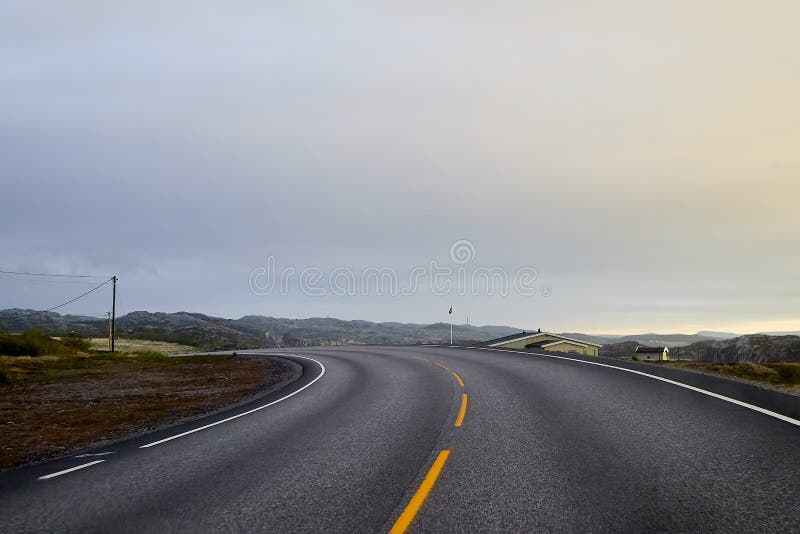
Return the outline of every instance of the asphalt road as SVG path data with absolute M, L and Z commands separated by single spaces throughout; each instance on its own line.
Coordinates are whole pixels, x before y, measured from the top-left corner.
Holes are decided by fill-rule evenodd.
M 383 532 L 408 526 L 408 532 L 662 531 L 800 531 L 800 426 L 731 402 L 645 376 L 577 361 L 514 353 L 433 347 L 365 347 L 292 350 L 293 359 L 304 366 L 304 376 L 285 390 L 218 416 L 87 452 L 93 456 L 74 457 L 0 474 L 0 532 Z

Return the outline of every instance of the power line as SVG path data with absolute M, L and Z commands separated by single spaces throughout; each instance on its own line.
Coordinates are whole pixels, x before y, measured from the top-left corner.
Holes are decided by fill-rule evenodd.
M 66 316 L 74 317 L 97 318 L 106 318 L 109 312 L 101 312 L 83 313 L 79 313 L 71 312 L 73 313 L 64 314 L 63 317 L 68 317 Z
M 42 277 L 37 278 L 35 277 L 27 277 L 20 275 L 7 275 L 0 271 L 0 280 L 7 281 L 21 281 L 29 284 L 33 283 L 38 284 L 82 284 L 84 285 L 97 283 L 97 279 L 81 278 L 83 279 L 71 278 L 57 278 L 57 279 Z
M 110 278 L 99 285 L 88 291 L 62 304 L 53 307 L 46 310 L 41 310 L 44 312 L 48 312 L 60 308 L 77 300 L 93 292 L 111 282 L 114 278 Z
M 34 273 L 28 272 L 20 272 L 0 270 L 0 273 L 4 274 L 23 275 L 32 276 L 55 277 L 78 278 L 108 278 L 108 275 L 81 275 L 59 274 Z

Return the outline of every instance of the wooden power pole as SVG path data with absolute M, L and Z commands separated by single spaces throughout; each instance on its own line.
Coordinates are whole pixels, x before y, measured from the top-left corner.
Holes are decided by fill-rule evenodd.
M 113 353 L 115 350 L 115 315 L 116 293 L 117 276 L 112 276 L 112 301 L 111 324 L 111 352 Z

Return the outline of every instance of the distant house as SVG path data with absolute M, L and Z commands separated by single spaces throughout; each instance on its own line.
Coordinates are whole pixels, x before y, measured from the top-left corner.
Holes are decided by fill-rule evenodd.
M 668 347 L 650 347 L 638 346 L 635 351 L 636 355 L 641 355 L 642 359 L 649 361 L 669 361 L 669 351 Z
M 597 356 L 601 345 L 597 344 L 565 337 L 560 335 L 547 332 L 541 332 L 540 330 L 536 332 L 523 332 L 483 342 L 482 346 L 494 348 L 537 349 L 548 351 L 574 353 L 589 356 Z

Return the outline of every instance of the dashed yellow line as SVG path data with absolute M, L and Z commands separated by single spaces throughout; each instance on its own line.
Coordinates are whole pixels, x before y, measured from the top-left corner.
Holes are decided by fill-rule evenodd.
M 440 452 L 419 487 L 406 507 L 396 521 L 390 530 L 390 534 L 403 534 L 408 529 L 436 482 L 450 454 L 450 450 L 446 449 Z M 465 392 L 462 396 L 460 409 L 455 424 L 456 427 L 460 427 L 464 420 L 466 413 L 468 397 Z M 456 372 L 451 370 L 441 362 L 433 362 L 439 367 L 451 373 L 455 378 L 461 387 L 465 387 L 464 382 Z
M 462 400 L 460 409 L 455 425 L 456 427 L 460 427 L 462 424 L 466 413 L 468 398 L 466 393 L 462 395 Z
M 453 371 L 443 364 L 439 362 L 434 362 L 434 364 L 445 370 L 449 372 L 454 376 L 461 387 L 464 387 L 465 385 L 463 381 L 459 375 L 454 371 Z
M 406 531 L 415 517 L 434 485 L 449 455 L 450 451 L 446 449 L 441 451 L 437 457 L 422 483 L 415 493 L 411 500 L 397 520 L 390 531 L 390 534 L 401 534 Z
M 456 379 L 461 387 L 464 387 L 465 385 L 463 381 L 459 375 L 456 372 L 452 371 L 451 371 L 453 375 Z

